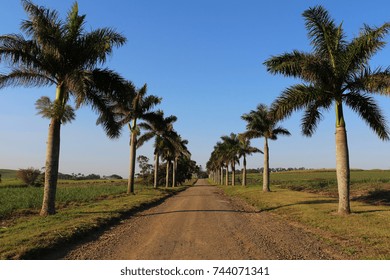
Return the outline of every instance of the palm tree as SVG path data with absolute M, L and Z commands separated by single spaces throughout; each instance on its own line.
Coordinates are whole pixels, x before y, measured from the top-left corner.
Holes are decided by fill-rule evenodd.
M 220 167 L 221 171 L 220 172 L 221 181 L 221 185 L 223 185 L 223 171 L 225 168 L 225 185 L 228 186 L 229 182 L 229 166 L 230 160 L 229 149 L 228 145 L 224 142 L 217 142 L 217 143 L 215 147 L 215 152 L 216 162 Z M 217 178 L 219 173 L 219 169 L 217 168 L 216 170 Z M 218 178 L 217 179 L 218 182 Z
M 127 124 L 129 128 L 131 134 L 130 145 L 130 163 L 128 184 L 127 193 L 130 194 L 134 194 L 134 185 L 135 167 L 136 151 L 137 141 L 137 137 L 139 133 L 139 129 L 137 123 L 138 120 L 148 120 L 153 121 L 154 118 L 156 118 L 156 113 L 150 110 L 161 102 L 161 98 L 156 96 L 152 95 L 147 96 L 147 87 L 146 83 L 142 88 L 136 90 L 135 94 L 129 90 L 128 97 L 125 102 L 118 104 L 118 108 L 113 109 L 120 118 L 123 125 Z
M 8 74 L 0 75 L 0 88 L 8 86 L 41 86 L 56 85 L 55 101 L 46 100 L 42 103 L 53 104 L 51 113 L 47 109 L 44 116 L 50 118 L 46 157 L 44 196 L 41 215 L 55 214 L 55 198 L 58 174 L 60 147 L 60 130 L 65 112 L 69 111 L 67 104 L 72 96 L 77 108 L 83 105 L 90 105 L 94 111 L 98 112 L 102 124 L 109 137 L 117 137 L 120 133 L 120 127 L 109 108 L 116 100 L 120 102 L 119 93 L 124 92 L 124 81 L 119 75 L 108 69 L 98 68 L 104 63 L 115 47 L 123 45 L 126 40 L 122 35 L 109 28 L 96 29 L 90 32 L 84 32 L 85 15 L 79 15 L 77 2 L 74 4 L 68 14 L 66 21 L 60 20 L 57 12 L 38 6 L 27 0 L 21 0 L 29 19 L 22 22 L 21 28 L 30 39 L 26 39 L 21 35 L 12 34 L 0 36 L 0 60 L 9 64 L 11 69 Z
M 303 14 L 309 38 L 313 47 L 312 53 L 296 51 L 272 57 L 264 63 L 270 73 L 294 77 L 302 79 L 305 83 L 295 85 L 288 88 L 274 101 L 273 110 L 278 119 L 287 117 L 297 110 L 304 109 L 305 113 L 302 119 L 302 131 L 304 135 L 311 136 L 322 118 L 322 111 L 327 111 L 334 105 L 336 116 L 336 164 L 339 199 L 338 213 L 347 214 L 351 213 L 349 200 L 350 178 L 349 156 L 347 140 L 346 125 L 342 106 L 347 106 L 358 114 L 382 140 L 389 140 L 389 134 L 385 119 L 376 102 L 369 93 L 390 94 L 390 68 L 371 70 L 368 64 L 369 59 L 387 43 L 382 39 L 389 31 L 390 23 L 386 23 L 376 29 L 365 25 L 358 36 L 348 42 L 343 31 L 342 24 L 336 25 L 322 5 L 307 9 Z
M 183 157 L 190 159 L 191 155 L 187 147 L 188 141 L 189 140 L 182 139 L 182 138 L 178 133 L 177 135 L 175 148 L 173 150 L 174 158 L 173 160 L 172 187 L 176 187 L 177 182 L 176 178 L 177 170 L 177 166 L 180 158 Z
M 137 147 L 139 147 L 149 140 L 155 137 L 154 150 L 155 159 L 154 182 L 154 188 L 157 188 L 158 182 L 158 175 L 159 159 L 164 150 L 168 143 L 174 145 L 174 141 L 176 132 L 173 129 L 173 124 L 178 118 L 175 116 L 164 117 L 164 113 L 161 111 L 157 111 L 154 118 L 139 124 L 139 127 L 146 132 L 138 139 L 137 143 Z
M 235 186 L 235 166 L 237 162 L 239 165 L 239 149 L 240 147 L 239 140 L 236 134 L 232 133 L 228 136 L 222 136 L 221 138 L 223 142 L 221 143 L 224 147 L 225 154 L 226 158 L 226 163 L 227 167 L 230 164 L 232 172 L 232 186 Z M 228 175 L 228 170 L 227 172 L 227 177 Z
M 256 111 L 252 110 L 248 114 L 244 114 L 241 118 L 247 122 L 246 130 L 247 130 L 244 134 L 248 139 L 264 137 L 264 147 L 263 154 L 264 152 L 263 186 L 263 192 L 270 192 L 270 181 L 269 177 L 270 173 L 269 168 L 269 151 L 268 140 L 277 140 L 278 135 L 284 135 L 288 136 L 291 135 L 289 131 L 281 126 L 277 126 L 278 121 L 275 119 L 267 106 L 263 104 L 258 104 Z
M 238 154 L 239 158 L 243 157 L 243 161 L 242 178 L 242 186 L 246 186 L 247 182 L 247 176 L 246 165 L 247 167 L 246 157 L 247 155 L 251 155 L 254 153 L 263 153 L 262 151 L 257 148 L 250 145 L 250 139 L 244 134 L 240 134 L 238 135 L 239 143 L 239 147 Z
M 223 156 L 224 154 L 222 151 L 221 142 L 217 142 L 212 153 L 211 154 L 210 158 L 206 164 L 207 169 L 211 175 L 214 182 L 218 184 L 223 185 L 223 178 L 224 160 Z

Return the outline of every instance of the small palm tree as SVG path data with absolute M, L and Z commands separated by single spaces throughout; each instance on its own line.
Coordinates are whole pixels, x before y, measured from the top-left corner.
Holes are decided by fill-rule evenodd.
M 238 135 L 239 143 L 239 147 L 238 154 L 239 158 L 243 158 L 242 180 L 242 186 L 246 186 L 247 182 L 247 176 L 246 165 L 247 167 L 246 157 L 247 155 L 251 155 L 254 153 L 264 153 L 256 147 L 252 147 L 250 143 L 250 139 L 244 134 L 240 134 Z
M 351 213 L 349 200 L 350 178 L 349 156 L 347 140 L 346 123 L 343 111 L 343 106 L 347 106 L 358 114 L 382 140 L 389 140 L 389 133 L 384 116 L 375 101 L 368 93 L 375 93 L 390 94 L 390 68 L 371 70 L 368 64 L 369 59 L 387 43 L 383 39 L 390 29 L 390 23 L 386 23 L 378 28 L 372 28 L 365 25 L 360 34 L 349 42 L 346 39 L 341 25 L 336 25 L 322 5 L 307 9 L 303 14 L 306 23 L 306 27 L 313 50 L 312 54 L 296 51 L 272 57 L 264 63 L 270 73 L 301 78 L 305 83 L 288 87 L 274 103 L 273 108 L 277 119 L 281 119 L 289 116 L 296 110 L 304 109 L 305 113 L 302 119 L 302 131 L 304 135 L 311 136 L 322 118 L 322 111 L 328 111 L 334 105 L 336 116 L 336 164 L 339 200 L 338 213 L 347 214 Z
M 269 177 L 270 173 L 269 168 L 269 153 L 268 140 L 277 140 L 278 135 L 283 135 L 287 136 L 291 135 L 289 131 L 281 126 L 277 126 L 278 121 L 274 117 L 267 106 L 263 104 L 259 104 L 256 110 L 251 110 L 250 113 L 242 115 L 241 118 L 247 122 L 246 131 L 243 135 L 249 139 L 264 137 L 264 147 L 263 154 L 264 152 L 263 186 L 263 192 L 270 192 L 270 181 Z
M 135 166 L 136 155 L 137 137 L 139 133 L 139 129 L 137 123 L 138 120 L 146 120 L 153 121 L 153 119 L 157 117 L 155 111 L 151 111 L 154 106 L 160 104 L 161 100 L 159 97 L 152 95 L 147 96 L 147 86 L 146 84 L 141 88 L 136 90 L 134 95 L 133 91 L 129 91 L 127 98 L 124 102 L 117 105 L 117 108 L 113 109 L 117 115 L 121 119 L 120 121 L 123 125 L 127 124 L 129 128 L 131 134 L 130 143 L 130 163 L 128 185 L 127 194 L 134 194 L 134 188 Z
M 73 97 L 77 108 L 83 105 L 90 105 L 94 111 L 98 112 L 100 120 L 109 137 L 117 137 L 120 133 L 120 127 L 110 109 L 113 103 L 122 101 L 121 93 L 125 91 L 125 82 L 119 75 L 108 69 L 99 68 L 113 51 L 113 47 L 123 45 L 126 40 L 122 35 L 109 28 L 96 29 L 90 32 L 84 32 L 85 15 L 79 15 L 77 2 L 74 4 L 68 14 L 66 21 L 60 20 L 56 11 L 52 11 L 35 5 L 31 1 L 21 0 L 29 19 L 22 22 L 21 28 L 30 39 L 14 34 L 0 36 L 0 62 L 7 62 L 10 66 L 10 72 L 4 75 L 0 75 L 0 88 L 11 86 L 24 86 L 28 87 L 56 85 L 55 101 L 45 98 L 37 102 L 37 108 L 44 117 L 50 118 L 46 157 L 44 194 L 41 215 L 55 214 L 55 199 L 58 173 L 60 149 L 60 129 L 63 122 L 72 120 L 75 114 L 70 113 L 68 102 Z

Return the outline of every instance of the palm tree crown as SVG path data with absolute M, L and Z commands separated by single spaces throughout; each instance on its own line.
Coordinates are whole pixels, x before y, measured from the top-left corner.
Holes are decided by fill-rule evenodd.
M 302 121 L 302 131 L 304 135 L 310 136 L 314 133 L 319 122 L 322 118 L 322 112 L 328 110 L 334 106 L 336 115 L 336 165 L 339 190 L 339 213 L 349 213 L 349 159 L 343 106 L 347 106 L 357 113 L 380 138 L 384 140 L 389 139 L 389 131 L 384 116 L 370 93 L 390 94 L 390 68 L 372 70 L 367 63 L 373 55 L 385 46 L 384 36 L 389 32 L 390 23 L 386 23 L 379 27 L 373 28 L 365 25 L 358 36 L 347 42 L 341 23 L 337 26 L 322 5 L 307 9 L 303 14 L 310 41 L 313 48 L 311 53 L 296 51 L 272 57 L 264 63 L 270 73 L 283 75 L 302 79 L 305 83 L 294 85 L 288 88 L 277 98 L 272 107 L 276 117 L 280 119 L 290 116 L 294 111 L 304 109 L 304 114 Z
M 0 60 L 13 66 L 8 74 L 0 76 L 0 88 L 11 86 L 41 86 L 56 85 L 56 102 L 59 109 L 65 106 L 71 96 L 75 98 L 76 107 L 83 105 L 91 105 L 92 109 L 99 113 L 104 128 L 110 138 L 119 136 L 120 126 L 115 120 L 109 109 L 114 97 L 118 98 L 125 81 L 117 74 L 109 69 L 96 67 L 103 64 L 112 52 L 114 47 L 123 45 L 126 40 L 123 36 L 108 28 L 97 29 L 86 33 L 84 29 L 85 21 L 85 15 L 79 15 L 77 1 L 72 7 L 65 22 L 59 19 L 58 13 L 35 5 L 29 1 L 22 1 L 24 8 L 29 16 L 29 19 L 22 22 L 21 28 L 30 39 L 26 39 L 21 35 L 12 34 L 0 36 Z

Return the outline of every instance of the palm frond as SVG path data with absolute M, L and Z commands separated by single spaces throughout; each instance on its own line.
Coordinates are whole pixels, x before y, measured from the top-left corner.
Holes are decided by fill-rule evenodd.
M 15 87 L 18 86 L 31 87 L 42 86 L 46 86 L 51 85 L 56 83 L 51 78 L 42 73 L 36 71 L 32 71 L 29 69 L 24 69 L 20 68 L 18 69 L 14 69 L 9 73 L 5 75 L 0 75 L 0 88 L 11 86 Z
M 278 135 L 291 136 L 291 133 L 285 128 L 281 126 L 279 126 L 277 127 L 272 130 L 272 134 L 277 136 Z
M 330 92 L 328 95 L 324 95 L 322 91 L 316 87 L 309 85 L 299 84 L 290 87 L 283 91 L 281 95 L 277 98 L 271 106 L 271 110 L 276 119 L 280 120 L 290 116 L 293 112 L 305 108 L 314 102 L 318 102 L 317 107 L 321 107 L 321 104 L 327 105 L 334 99 Z
M 322 120 L 323 116 L 318 107 L 313 103 L 306 107 L 304 114 L 301 120 L 301 122 L 302 134 L 306 136 L 311 137 L 314 133 L 317 127 L 319 122 Z
M 109 28 L 100 28 L 102 29 L 97 29 L 86 34 L 83 39 L 85 47 L 82 49 L 89 50 L 85 53 L 87 62 L 91 65 L 95 65 L 97 63 L 95 62 L 102 63 L 106 62 L 107 56 L 111 54 L 113 50 L 113 47 L 117 47 L 121 46 L 126 43 L 126 38 L 122 35 L 118 33 L 113 29 Z
M 353 39 L 347 46 L 344 55 L 346 68 L 346 72 L 352 73 L 360 70 L 362 65 L 365 65 L 372 56 L 377 52 L 384 47 L 386 43 L 383 39 L 388 33 L 390 30 L 390 23 L 386 23 L 381 26 L 377 28 L 372 28 L 366 25 L 364 27 L 361 32 L 359 36 Z
M 67 39 L 67 41 L 72 41 L 77 40 L 77 39 L 83 32 L 83 28 L 86 15 L 79 15 L 78 3 L 76 2 L 75 2 L 69 11 L 67 16 L 67 20 L 64 27 Z
M 386 120 L 382 112 L 377 104 L 374 99 L 366 94 L 362 94 L 356 93 L 351 92 L 351 93 L 344 95 L 344 100 L 346 104 L 362 118 L 373 131 L 377 134 L 380 139 L 385 140 L 390 140 L 389 131 Z
M 75 114 L 74 110 L 71 106 L 66 104 L 64 105 L 59 102 L 52 102 L 49 97 L 43 96 L 36 101 L 35 106 L 38 112 L 37 114 L 41 115 L 43 118 L 52 119 L 52 118 L 61 120 L 61 123 L 64 124 L 69 123 L 75 119 Z
M 152 132 L 149 132 L 145 133 L 138 138 L 137 143 L 137 148 L 141 147 L 143 144 L 151 139 L 155 136 Z
M 15 68 L 19 65 L 26 68 L 40 69 L 44 68 L 40 60 L 39 62 L 39 48 L 35 42 L 30 40 L 26 40 L 22 35 L 12 34 L 0 36 L 0 61 L 4 61 L 10 64 Z
M 363 91 L 371 93 L 378 93 L 388 95 L 390 94 L 390 66 L 384 70 L 378 68 L 373 71 L 367 65 L 358 73 L 353 73 L 352 77 L 346 87 L 349 91 L 356 92 Z
M 333 60 L 335 55 L 342 44 L 344 36 L 341 26 L 336 26 L 335 22 L 330 16 L 328 12 L 321 6 L 316 6 L 306 10 L 303 14 L 305 21 L 306 28 L 308 32 L 308 36 L 314 49 L 315 53 L 321 56 L 325 56 L 331 60 Z

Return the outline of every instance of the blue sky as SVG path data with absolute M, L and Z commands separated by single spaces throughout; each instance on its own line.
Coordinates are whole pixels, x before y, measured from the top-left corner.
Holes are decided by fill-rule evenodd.
M 386 0 L 356 1 L 293 1 L 287 0 L 257 1 L 199 0 L 193 1 L 171 0 L 125 0 L 99 1 L 78 0 L 80 13 L 86 14 L 87 30 L 102 27 L 112 27 L 127 37 L 128 41 L 126 45 L 115 50 L 106 65 L 115 70 L 139 87 L 147 83 L 149 93 L 164 98 L 160 107 L 168 115 L 173 114 L 179 118 L 174 128 L 189 142 L 189 148 L 198 164 L 204 166 L 215 144 L 222 135 L 245 131 L 245 123 L 239 117 L 255 108 L 258 103 L 271 104 L 283 89 L 298 81 L 268 74 L 262 64 L 270 56 L 294 50 L 311 51 L 301 13 L 307 8 L 321 3 L 338 23 L 343 22 L 344 29 L 349 38 L 357 35 L 364 23 L 378 26 L 389 20 L 390 3 Z M 55 90 L 51 87 L 38 88 L 7 88 L 0 90 L 0 168 L 16 169 L 32 166 L 38 168 L 44 166 L 48 121 L 36 115 L 34 103 L 41 95 L 53 97 Z M 128 176 L 129 133 L 125 126 L 121 138 L 109 141 L 102 128 L 95 125 L 96 116 L 87 106 L 77 111 L 77 119 L 72 123 L 62 127 L 60 172 L 108 175 L 113 173 Z M 293 133 L 291 137 L 282 137 L 270 144 L 271 167 L 294 167 L 331 168 L 335 167 L 334 122 L 334 112 L 326 113 L 313 138 L 308 138 L 301 136 L 299 123 L 302 113 L 296 113 L 282 124 Z M 347 111 L 346 116 L 350 153 L 351 167 L 370 169 L 375 168 L 390 169 L 390 143 L 381 141 L 354 113 Z M 4 0 L 0 15 L 0 34 L 19 33 L 20 22 L 27 17 L 19 1 Z M 64 18 L 73 1 L 60 1 L 38 0 L 33 2 L 57 10 Z M 371 60 L 371 66 L 388 66 L 390 61 L 390 44 Z M 390 121 L 390 98 L 376 97 L 386 116 Z M 254 168 L 262 166 L 262 156 L 256 155 L 249 159 L 248 164 Z M 138 153 L 148 156 L 152 162 L 152 148 L 151 143 L 141 148 Z M 263 139 L 253 139 L 252 144 L 262 148 Z M 7 71 L 1 65 L 0 71 Z

